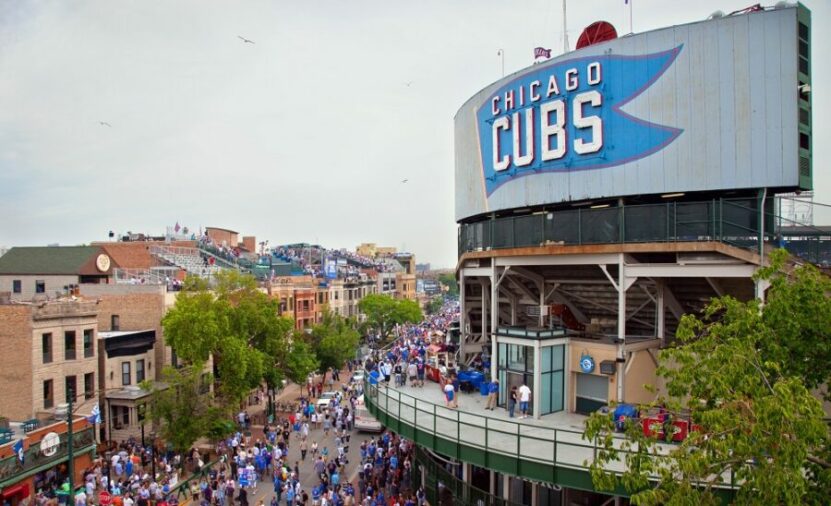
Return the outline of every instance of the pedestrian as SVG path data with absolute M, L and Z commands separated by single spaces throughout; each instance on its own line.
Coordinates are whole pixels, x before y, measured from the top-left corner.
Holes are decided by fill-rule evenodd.
M 528 408 L 530 400 L 531 394 L 531 389 L 524 383 L 519 387 L 518 392 L 520 404 L 521 418 L 528 418 Z
M 305 436 L 301 441 L 300 446 L 301 458 L 304 462 L 307 454 L 308 447 L 307 449 L 307 442 Z
M 509 417 L 513 418 L 518 396 L 517 387 L 514 385 L 511 389 L 509 397 L 508 402 Z
M 499 391 L 499 383 L 498 379 L 493 379 L 488 386 L 488 397 L 486 407 L 485 409 L 494 410 L 497 404 L 497 399 Z
M 446 405 L 448 408 L 452 408 L 456 407 L 454 396 L 455 393 L 453 385 L 449 380 L 447 380 L 444 387 L 444 391 L 446 399 Z

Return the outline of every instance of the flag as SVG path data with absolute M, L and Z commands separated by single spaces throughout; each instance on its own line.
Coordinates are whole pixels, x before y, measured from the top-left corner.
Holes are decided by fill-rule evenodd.
M 542 47 L 536 47 L 534 50 L 534 56 L 535 58 L 539 58 L 543 57 L 546 58 L 550 58 L 551 56 L 551 49 L 547 49 Z
M 99 405 L 97 402 L 93 407 L 91 412 L 89 416 L 87 417 L 87 421 L 94 424 L 101 423 L 101 418 Z
M 178 222 L 179 221 L 177 221 L 174 228 L 175 233 L 177 233 L 179 232 L 181 228 Z
M 17 456 L 20 463 L 23 464 L 24 462 L 24 456 L 23 441 L 22 439 L 17 441 L 13 447 L 13 449 Z

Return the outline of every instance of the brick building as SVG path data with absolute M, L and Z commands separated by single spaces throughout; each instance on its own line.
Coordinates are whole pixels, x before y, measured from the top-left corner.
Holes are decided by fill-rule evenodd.
M 12 300 L 27 300 L 53 298 L 66 295 L 73 286 L 84 284 L 105 284 L 110 282 L 114 268 L 118 266 L 101 246 L 81 246 L 55 247 L 14 247 L 0 258 L 0 292 L 10 292 Z
M 0 354 L 0 414 L 12 420 L 48 419 L 53 417 L 62 404 L 66 403 L 70 389 L 87 402 L 95 397 L 97 364 L 96 342 L 98 329 L 96 301 L 88 301 L 65 299 L 35 303 L 0 303 L 0 341 L 8 352 Z M 92 407 L 92 401 L 79 406 L 79 414 L 88 413 Z

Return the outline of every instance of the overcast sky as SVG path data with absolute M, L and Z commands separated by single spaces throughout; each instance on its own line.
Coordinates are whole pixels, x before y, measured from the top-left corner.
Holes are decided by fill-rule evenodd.
M 106 239 L 107 230 L 162 234 L 168 225 L 227 227 L 275 243 L 310 241 L 337 248 L 372 242 L 408 250 L 437 267 L 451 267 L 456 261 L 456 229 L 453 214 L 453 115 L 467 98 L 501 76 L 498 48 L 505 51 L 505 70 L 509 73 L 531 64 L 535 45 L 562 51 L 562 9 L 560 0 L 278 1 L 0 1 L 0 246 L 74 244 Z M 831 49 L 831 1 L 805 0 L 813 15 L 814 170 L 818 201 L 831 203 L 828 83 L 831 59 L 821 48 Z M 701 20 L 718 9 L 727 12 L 745 7 L 755 0 L 633 0 L 635 32 Z M 572 49 L 583 27 L 600 18 L 612 22 L 621 34 L 628 32 L 628 12 L 623 0 L 581 0 L 569 4 L 568 33 Z

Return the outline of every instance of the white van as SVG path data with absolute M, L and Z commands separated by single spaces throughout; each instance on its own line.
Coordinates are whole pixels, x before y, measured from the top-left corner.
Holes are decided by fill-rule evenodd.
M 354 426 L 358 431 L 369 432 L 383 432 L 383 427 L 380 421 L 373 417 L 371 413 L 365 408 L 363 395 L 357 399 L 354 420 Z

